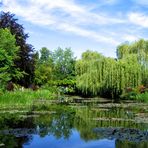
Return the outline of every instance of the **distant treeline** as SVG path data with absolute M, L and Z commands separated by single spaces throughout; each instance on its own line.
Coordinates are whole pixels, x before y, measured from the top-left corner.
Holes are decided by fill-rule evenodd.
M 147 91 L 148 85 L 148 41 L 141 39 L 138 41 L 131 43 L 125 43 L 118 46 L 116 51 L 117 55 L 117 59 L 106 57 L 95 51 L 88 50 L 82 54 L 81 59 L 77 60 L 70 48 L 63 49 L 59 48 L 51 51 L 44 46 L 40 51 L 35 51 L 32 45 L 28 44 L 26 41 L 29 36 L 24 31 L 23 26 L 18 23 L 14 15 L 10 13 L 1 12 L 0 15 L 0 86 L 1 90 L 4 90 L 9 82 L 16 84 L 21 86 L 28 87 L 33 84 L 40 86 L 51 86 L 62 87 L 66 91 L 70 93 L 75 93 L 84 95 L 89 96 L 93 96 L 97 95 L 114 98 L 117 98 L 126 92 L 136 89 L 136 91 L 143 92 Z

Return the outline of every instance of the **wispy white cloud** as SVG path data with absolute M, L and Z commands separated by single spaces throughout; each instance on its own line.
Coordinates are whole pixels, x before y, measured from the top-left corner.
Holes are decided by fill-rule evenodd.
M 119 42 L 107 34 L 106 35 L 101 33 L 102 32 L 97 32 L 93 30 L 87 29 L 92 25 L 99 25 L 97 26 L 105 25 L 123 23 L 124 21 L 120 19 L 111 17 L 112 16 L 107 16 L 101 13 L 97 14 L 88 10 L 87 7 L 89 6 L 84 6 L 76 4 L 74 0 L 58 0 L 54 1 L 44 0 L 26 0 L 25 2 L 27 6 L 21 4 L 20 1 L 16 0 L 3 0 L 3 10 L 5 11 L 9 11 L 18 15 L 22 17 L 26 20 L 32 23 L 40 25 L 49 27 L 54 29 L 73 33 L 74 34 L 86 37 L 91 38 L 99 42 L 103 42 L 105 43 L 110 42 L 110 44 L 116 44 L 116 46 Z M 108 2 L 112 2 L 110 1 L 108 0 Z
M 61 24 L 59 27 L 59 29 L 64 29 L 65 31 L 72 32 L 78 35 L 84 36 L 85 37 L 89 37 L 96 40 L 96 41 L 100 42 L 109 43 L 115 45 L 116 43 L 116 45 L 120 43 L 118 41 L 113 39 L 112 37 L 106 36 L 103 34 L 102 35 L 96 32 L 88 30 L 83 29 L 69 24 Z
M 22 5 L 15 0 L 11 1 L 12 0 L 3 0 L 3 6 L 4 4 L 3 10 L 5 11 L 9 11 L 16 14 L 17 15 L 22 17 L 26 20 L 33 23 L 41 25 L 50 25 L 55 23 L 54 18 L 53 19 L 52 15 L 44 15 L 42 9 L 39 9 L 41 8 L 34 6 L 36 5 L 31 5 L 29 4 L 28 6 Z
M 139 39 L 139 37 L 135 35 L 134 35 L 127 34 L 123 35 L 123 40 L 126 41 L 133 42 Z
M 148 28 L 148 15 L 144 15 L 146 14 L 135 12 L 137 13 L 131 12 L 133 13 L 128 14 L 128 17 L 129 21 L 135 25 L 142 26 L 140 27 Z
M 75 1 L 77 0 L 2 0 L 3 4 L 2 9 L 5 11 L 9 11 L 17 15 L 17 16 L 21 16 L 24 20 L 33 24 L 39 25 L 43 27 L 50 28 L 50 29 L 68 33 L 73 34 L 91 39 L 91 41 L 95 40 L 102 45 L 106 46 L 106 44 L 110 44 L 108 48 L 114 48 L 120 43 L 126 41 L 135 41 L 141 37 L 139 28 L 148 28 L 148 17 L 145 13 L 141 12 L 131 12 L 131 10 L 124 12 L 120 12 L 119 11 L 120 15 L 113 16 L 109 11 L 107 13 L 99 11 L 100 5 L 108 5 L 109 7 L 113 7 L 113 5 L 119 3 L 120 0 L 99 0 L 94 4 L 99 6 L 96 12 L 91 7 L 91 6 L 86 3 L 80 4 Z M 136 0 L 135 0 L 137 5 L 146 4 L 147 0 L 139 0 L 142 3 L 138 3 L 138 0 Z

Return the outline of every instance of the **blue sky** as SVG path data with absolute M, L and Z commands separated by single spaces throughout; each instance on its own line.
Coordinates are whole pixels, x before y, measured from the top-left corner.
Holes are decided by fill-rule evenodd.
M 37 51 L 42 47 L 46 47 L 52 50 L 56 49 L 58 47 L 65 48 L 70 46 L 73 51 L 76 57 L 80 57 L 82 52 L 88 49 L 100 52 L 104 55 L 114 57 L 116 56 L 116 47 L 120 44 L 126 41 L 132 42 L 137 40 L 141 38 L 148 39 L 148 0 L 0 0 L 3 4 L 0 9 L 6 12 L 9 11 L 15 14 L 19 21 L 24 26 L 25 30 L 30 36 L 28 42 L 34 46 Z

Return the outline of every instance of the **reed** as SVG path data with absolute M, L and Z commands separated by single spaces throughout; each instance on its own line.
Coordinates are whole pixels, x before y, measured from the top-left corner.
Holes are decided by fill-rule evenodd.
M 52 92 L 48 90 L 40 89 L 36 91 L 33 91 L 29 89 L 24 89 L 23 91 L 17 90 L 18 91 L 13 91 L 9 92 L 7 91 L 1 94 L 0 95 L 0 107 L 8 107 L 8 106 L 13 107 L 20 106 L 18 107 L 31 106 L 36 100 L 45 99 L 49 99 L 49 100 L 54 98 L 54 96 Z

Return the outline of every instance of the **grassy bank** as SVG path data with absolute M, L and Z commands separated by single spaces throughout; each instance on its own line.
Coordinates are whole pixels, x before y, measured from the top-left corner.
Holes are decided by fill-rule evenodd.
M 40 89 L 36 91 L 33 91 L 29 89 L 26 89 L 22 91 L 19 90 L 15 91 L 8 92 L 7 90 L 5 93 L 1 93 L 0 96 L 0 106 L 1 108 L 6 107 L 28 107 L 32 105 L 34 105 L 32 104 L 38 100 L 45 99 L 51 100 L 49 99 L 54 99 L 55 97 L 54 93 L 49 90 L 45 89 Z
M 0 109 L 7 108 L 11 109 L 12 108 L 23 108 L 32 107 L 32 105 L 36 104 L 40 105 L 40 103 L 44 103 L 42 101 L 43 99 L 45 104 L 46 104 L 46 100 L 58 99 L 60 98 L 56 95 L 59 94 L 59 91 L 55 91 L 57 90 L 52 88 L 47 89 L 43 88 L 41 89 L 36 90 L 38 91 L 33 91 L 30 89 L 24 89 L 23 91 L 19 90 L 12 91 L 8 91 L 1 93 L 0 94 Z M 121 100 L 125 100 L 123 99 L 130 100 L 134 100 L 138 102 L 143 102 L 148 103 L 148 92 L 144 92 L 146 93 L 133 95 L 129 94 L 125 96 L 126 97 L 121 99 Z M 94 99 L 93 97 L 92 100 Z M 83 98 L 82 99 L 83 101 Z

